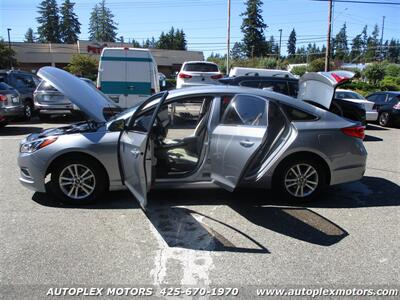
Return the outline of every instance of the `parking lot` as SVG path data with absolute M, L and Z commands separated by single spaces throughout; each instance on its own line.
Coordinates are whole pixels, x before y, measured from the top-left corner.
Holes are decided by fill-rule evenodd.
M 205 285 L 229 287 L 264 286 L 310 286 L 322 284 L 331 287 L 395 286 L 399 284 L 400 272 L 400 186 L 400 129 L 369 126 L 366 133 L 365 145 L 369 154 L 366 174 L 362 181 L 331 187 L 316 202 L 300 205 L 285 203 L 270 192 L 242 190 L 232 194 L 216 188 L 210 189 L 156 190 L 150 193 L 148 210 L 145 214 L 128 191 L 108 193 L 99 204 L 82 207 L 65 206 L 53 200 L 50 196 L 34 193 L 22 187 L 18 181 L 19 172 L 16 161 L 19 140 L 28 134 L 49 127 L 61 125 L 61 120 L 55 124 L 29 123 L 12 124 L 0 130 L 0 154 L 2 166 L 0 170 L 0 215 L 0 288 L 4 297 L 35 290 L 40 296 L 47 291 L 46 286 L 90 286 Z

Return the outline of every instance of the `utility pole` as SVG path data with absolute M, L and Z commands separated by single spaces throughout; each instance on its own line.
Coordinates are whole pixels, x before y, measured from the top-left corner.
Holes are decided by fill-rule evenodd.
M 383 44 L 384 28 L 385 20 L 385 16 L 383 16 L 382 23 L 381 41 L 380 42 L 380 59 L 383 60 Z
M 279 29 L 280 34 L 279 45 L 278 59 L 280 60 L 281 51 L 281 47 L 282 35 L 282 29 Z
M 331 44 L 331 33 L 332 15 L 332 0 L 329 0 L 329 6 L 328 25 L 327 44 L 325 56 L 325 72 L 329 71 L 330 60 Z
M 8 38 L 8 44 L 10 50 L 11 48 L 10 34 L 11 28 L 7 28 Z
M 231 0 L 228 0 L 228 9 L 227 26 L 227 48 L 226 65 L 226 73 L 228 76 L 229 72 L 229 68 L 230 50 L 230 26 L 231 8 Z

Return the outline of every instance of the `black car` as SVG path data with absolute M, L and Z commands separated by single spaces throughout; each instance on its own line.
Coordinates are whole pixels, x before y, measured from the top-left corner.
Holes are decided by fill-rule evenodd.
M 378 112 L 378 121 L 379 125 L 384 126 L 389 126 L 397 124 L 397 126 L 400 122 L 400 92 L 388 91 L 384 92 L 377 92 L 370 95 L 365 98 L 370 101 L 375 102 L 374 107 Z
M 24 113 L 23 106 L 20 99 L 19 94 L 14 88 L 10 86 L 3 82 L 0 82 L 0 127 L 4 126 L 11 120 L 17 117 L 23 116 Z
M 267 89 L 296 98 L 297 96 L 299 85 L 299 80 L 294 78 L 282 77 L 254 76 L 239 76 L 237 77 L 232 77 L 220 79 L 220 83 L 230 85 L 243 86 L 263 89 Z M 332 102 L 329 111 L 336 114 L 352 120 L 359 121 L 362 125 L 366 125 L 366 114 L 365 107 L 361 104 L 335 98 Z M 313 104 L 322 108 L 324 108 L 314 102 Z
M 20 96 L 20 100 L 24 107 L 24 112 L 23 116 L 28 121 L 31 117 L 34 109 L 33 94 L 40 81 L 39 77 L 29 72 L 22 71 L 18 70 L 0 70 L 0 82 L 3 82 L 13 87 L 19 92 Z

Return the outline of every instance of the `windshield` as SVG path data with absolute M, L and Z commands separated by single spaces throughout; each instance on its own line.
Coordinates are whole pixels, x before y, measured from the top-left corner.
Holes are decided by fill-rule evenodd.
M 337 91 L 335 94 L 335 98 L 342 99 L 353 99 L 364 100 L 365 98 L 358 94 L 353 92 L 349 92 L 347 91 L 345 92 L 341 91 Z

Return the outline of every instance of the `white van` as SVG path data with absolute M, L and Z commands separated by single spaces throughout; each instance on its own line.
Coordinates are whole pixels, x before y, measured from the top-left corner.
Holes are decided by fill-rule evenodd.
M 248 76 L 267 76 L 278 77 L 295 78 L 295 76 L 291 73 L 289 71 L 272 69 L 251 68 L 239 67 L 235 67 L 231 69 L 229 73 L 229 77 Z
M 158 75 L 157 65 L 150 51 L 146 49 L 128 48 L 104 48 L 101 53 L 98 72 L 97 86 L 103 93 L 107 95 L 121 107 L 126 108 L 130 107 L 139 102 L 141 102 L 147 98 L 152 94 L 160 91 Z

